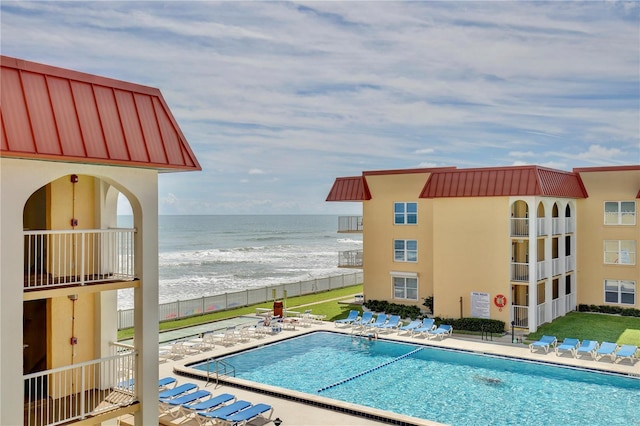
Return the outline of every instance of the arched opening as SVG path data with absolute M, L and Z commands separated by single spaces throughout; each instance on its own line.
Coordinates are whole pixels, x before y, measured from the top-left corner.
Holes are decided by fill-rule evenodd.
M 521 200 L 516 200 L 511 206 L 511 236 L 528 236 L 529 232 L 529 215 L 528 206 L 526 202 Z

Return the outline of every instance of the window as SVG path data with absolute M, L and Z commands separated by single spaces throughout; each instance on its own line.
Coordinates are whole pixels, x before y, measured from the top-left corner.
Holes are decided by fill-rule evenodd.
M 394 205 L 394 224 L 417 224 L 417 203 L 413 202 L 396 202 Z
M 612 201 L 610 202 L 605 202 L 604 211 L 604 225 L 636 225 L 636 205 L 635 201 Z
M 604 264 L 613 264 L 636 265 L 636 240 L 604 240 Z
M 417 240 L 394 240 L 394 260 L 398 262 L 417 262 Z
M 635 281 L 615 280 L 605 280 L 604 284 L 605 288 L 605 303 L 613 303 L 635 305 Z
M 401 299 L 418 300 L 418 291 L 417 278 L 407 277 L 393 276 L 393 283 L 394 299 Z

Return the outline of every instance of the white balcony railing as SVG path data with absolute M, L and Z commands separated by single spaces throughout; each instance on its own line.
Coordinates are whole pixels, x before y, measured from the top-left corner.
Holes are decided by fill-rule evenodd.
M 565 233 L 574 233 L 575 231 L 575 222 L 573 218 L 569 217 L 565 218 Z
M 563 259 L 561 258 L 555 258 L 553 259 L 552 260 L 552 275 L 554 276 L 562 274 L 564 272 L 563 267 Z
M 573 255 L 572 255 L 565 257 L 565 272 L 569 272 L 574 270 L 575 268 L 575 259 Z
M 528 309 L 530 309 L 526 306 L 512 305 L 512 321 L 514 321 L 514 327 L 527 328 L 529 327 Z
M 67 285 L 116 280 L 134 280 L 134 229 L 109 229 L 107 230 L 87 230 L 57 231 L 45 230 L 24 232 L 25 266 L 24 289 L 46 288 Z
M 363 216 L 339 216 L 338 219 L 338 233 L 360 232 L 364 231 L 363 230 Z
M 548 278 L 548 271 L 547 262 L 545 261 L 540 261 L 538 262 L 537 263 L 537 275 L 536 280 L 539 281 Z
M 565 296 L 565 313 L 568 312 L 574 311 L 576 308 L 576 298 L 575 293 L 571 293 Z
M 511 218 L 511 236 L 518 237 L 520 236 L 525 237 L 529 235 L 529 218 Z
M 109 357 L 26 375 L 24 377 L 24 393 L 25 397 L 24 418 L 24 426 L 41 426 L 56 425 L 89 417 L 132 404 L 138 400 L 135 388 L 136 369 L 135 364 L 137 353 L 131 349 Z
M 562 228 L 562 218 L 554 217 L 552 219 L 552 234 L 554 235 L 561 234 Z
M 529 263 L 517 263 L 513 262 L 515 263 L 511 263 L 511 281 L 528 282 L 529 280 Z
M 552 300 L 552 320 L 564 315 L 565 313 L 564 309 L 565 305 L 564 301 L 565 297 L 561 295 L 561 297 Z
M 362 268 L 363 264 L 363 250 L 351 250 L 349 251 L 345 251 L 339 252 L 339 256 L 338 267 L 347 267 Z
M 547 322 L 546 317 L 546 313 L 547 307 L 546 303 L 542 303 L 542 304 L 537 305 L 537 310 L 536 325 L 539 326 Z
M 547 228 L 546 226 L 546 222 L 544 218 L 537 218 L 536 220 L 537 226 L 536 233 L 537 231 L 537 236 L 549 235 L 548 234 Z

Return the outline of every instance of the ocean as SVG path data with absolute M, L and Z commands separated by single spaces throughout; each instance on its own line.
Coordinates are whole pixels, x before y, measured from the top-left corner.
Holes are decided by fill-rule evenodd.
M 362 234 L 338 234 L 338 216 L 328 215 L 219 215 L 170 216 L 164 215 L 159 217 L 159 300 L 163 303 L 282 283 L 289 283 L 344 274 L 351 271 L 337 267 L 339 251 L 362 249 Z M 133 290 L 119 290 L 118 295 L 118 309 L 133 308 Z M 118 227 L 132 227 L 132 216 L 118 216 Z

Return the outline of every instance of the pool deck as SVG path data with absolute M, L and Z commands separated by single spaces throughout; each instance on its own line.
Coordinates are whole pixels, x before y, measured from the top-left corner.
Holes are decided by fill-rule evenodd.
M 349 403 L 339 402 L 314 395 L 305 394 L 264 385 L 259 385 L 236 378 L 225 378 L 226 383 L 206 382 L 202 376 L 203 372 L 184 365 L 224 355 L 315 331 L 328 331 L 351 334 L 351 327 L 336 327 L 333 322 L 317 321 L 303 326 L 297 322 L 294 329 L 289 329 L 257 339 L 252 338 L 245 342 L 239 342 L 226 346 L 217 343 L 214 349 L 159 364 L 159 377 L 173 376 L 177 378 L 179 383 L 187 381 L 197 383 L 201 389 L 209 390 L 214 395 L 226 392 L 253 403 L 266 403 L 274 408 L 271 421 L 257 420 L 250 423 L 252 425 L 272 424 L 273 419 L 280 418 L 284 426 L 345 425 L 365 425 L 388 424 L 432 426 L 440 423 L 410 417 Z M 597 371 L 620 373 L 640 377 L 640 361 L 632 364 L 627 360 L 615 363 L 608 357 L 596 361 L 589 358 L 576 359 L 567 354 L 558 357 L 552 349 L 546 354 L 543 349 L 532 353 L 527 346 L 521 343 L 511 344 L 511 336 L 496 338 L 492 341 L 482 340 L 478 337 L 460 334 L 456 334 L 454 329 L 453 336 L 441 340 L 434 338 L 414 337 L 393 332 L 379 335 L 379 339 L 461 350 L 476 353 L 504 356 L 524 360 L 531 360 L 564 366 L 585 368 Z M 198 424 L 194 418 L 182 417 L 174 418 L 168 414 L 159 417 L 159 424 L 171 426 L 194 426 Z M 221 330 L 220 325 L 211 324 L 211 330 Z M 342 412 L 324 408 L 328 406 L 337 407 Z M 121 424 L 125 425 L 130 423 L 123 418 Z M 255 317 L 256 322 L 261 318 Z

